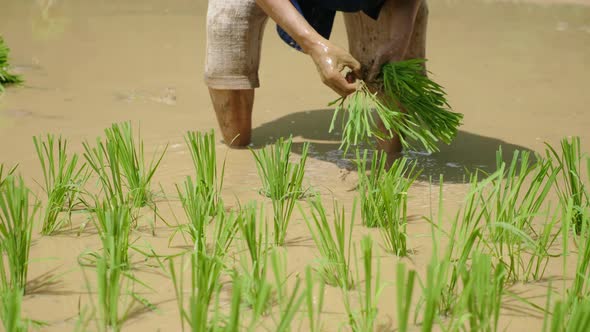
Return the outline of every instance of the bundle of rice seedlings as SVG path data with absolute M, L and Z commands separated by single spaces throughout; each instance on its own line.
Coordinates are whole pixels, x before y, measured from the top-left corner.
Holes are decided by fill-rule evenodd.
M 457 134 L 463 115 L 451 111 L 443 88 L 424 74 L 424 59 L 412 59 L 383 65 L 381 75 L 383 97 L 378 93 L 373 93 L 364 81 L 359 82 L 357 91 L 330 104 L 337 105 L 330 129 L 332 133 L 338 114 L 345 109 L 347 115 L 343 121 L 342 143 L 341 147 L 346 152 L 351 145 L 357 145 L 362 142 L 371 143 L 371 138 L 387 139 L 397 134 L 404 148 L 417 148 L 416 141 L 429 152 L 438 151 L 438 141 L 450 144 Z M 372 116 L 374 112 L 379 121 Z
M 8 57 L 10 50 L 6 45 L 4 39 L 0 35 L 0 93 L 4 91 L 4 86 L 11 84 L 17 84 L 23 82 L 20 76 L 13 74 L 9 72 L 9 68 Z
M 85 173 L 86 165 L 78 166 L 78 156 L 75 154 L 69 157 L 67 153 L 67 140 L 61 138 L 57 138 L 57 146 L 55 136 L 49 134 L 44 141 L 42 137 L 34 137 L 33 139 L 36 151 L 42 168 L 44 179 L 44 184 L 43 189 L 47 196 L 47 204 L 41 233 L 45 235 L 51 235 L 62 228 L 66 220 L 58 220 L 60 212 L 65 211 L 69 213 L 71 219 L 71 212 L 78 203 L 77 197 L 81 192 L 87 179 L 87 173 Z
M 126 270 L 130 269 L 129 251 L 130 247 L 130 236 L 132 221 L 131 209 L 127 206 L 112 206 L 106 202 L 96 207 L 96 215 L 95 224 L 98 231 L 101 242 L 103 246 L 102 255 L 107 258 L 106 262 L 113 262 L 116 266 L 122 270 Z
M 23 294 L 21 289 L 6 289 L 4 290 L 0 290 L 0 320 L 5 331 L 16 332 L 27 332 L 31 326 L 37 329 L 48 325 L 45 322 L 23 318 L 22 315 L 22 306 Z
M 303 180 L 308 152 L 309 144 L 305 142 L 299 161 L 295 163 L 289 161 L 291 153 L 292 142 L 292 138 L 285 140 L 281 138 L 271 147 L 267 147 L 258 152 L 252 151 L 257 164 L 257 169 L 263 185 L 263 194 L 272 200 L 274 216 L 273 219 L 275 244 L 280 246 L 284 245 L 287 230 L 296 201 L 304 195 L 303 184 Z
M 356 209 L 356 199 L 353 205 L 353 209 L 348 227 L 343 207 L 341 208 L 337 202 L 334 202 L 334 212 L 332 224 L 334 229 L 335 234 L 332 233 L 330 224 L 320 196 L 315 197 L 317 198 L 310 199 L 309 203 L 311 210 L 311 220 L 307 216 L 305 212 L 300 208 L 302 214 L 320 254 L 318 261 L 319 266 L 317 270 L 319 274 L 327 284 L 345 289 L 352 289 L 354 286 L 354 280 L 350 269 L 351 259 L 352 234 Z
M 224 166 L 218 178 L 215 144 L 215 137 L 213 129 L 210 133 L 192 132 L 188 132 L 185 138 L 185 142 L 189 148 L 195 171 L 196 187 L 199 191 L 199 194 L 203 196 L 205 202 L 211 202 L 208 213 L 213 216 L 217 208 L 217 205 L 222 204 L 220 195 L 223 184 Z
M 24 183 L 22 177 L 9 176 L 0 188 L 0 290 L 19 290 L 24 294 L 26 285 L 28 268 L 30 263 L 29 258 L 32 236 L 32 231 L 36 213 L 39 206 L 37 201 L 30 202 L 30 191 Z

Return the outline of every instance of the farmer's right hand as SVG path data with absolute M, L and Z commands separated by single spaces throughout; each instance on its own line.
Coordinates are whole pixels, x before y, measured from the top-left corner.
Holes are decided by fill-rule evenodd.
M 344 69 L 349 68 L 356 79 L 361 77 L 360 71 L 361 67 L 359 62 L 343 49 L 333 44 L 326 40 L 324 40 L 315 44 L 308 52 L 316 65 L 319 74 L 324 84 L 331 88 L 337 93 L 342 96 L 347 96 L 356 90 L 357 84 L 352 80 L 347 80 L 343 74 Z

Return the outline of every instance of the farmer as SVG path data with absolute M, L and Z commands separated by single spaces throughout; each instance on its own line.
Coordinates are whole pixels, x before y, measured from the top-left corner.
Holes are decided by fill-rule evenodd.
M 260 59 L 261 42 L 266 21 L 269 15 L 277 24 L 277 30 L 281 38 L 291 46 L 310 56 L 316 66 L 322 82 L 343 97 L 355 91 L 355 79 L 363 79 L 369 82 L 375 79 L 382 65 L 388 62 L 425 57 L 425 42 L 428 10 L 425 0 L 209 0 L 207 23 L 207 49 L 205 78 L 225 143 L 233 147 L 245 147 L 251 142 L 251 121 L 255 88 L 259 87 L 258 71 Z M 350 53 L 328 40 L 336 11 L 343 11 L 348 36 Z M 390 140 L 379 142 L 380 148 L 391 153 L 402 151 L 399 139 L 395 137 Z M 352 73 L 345 77 L 344 70 Z

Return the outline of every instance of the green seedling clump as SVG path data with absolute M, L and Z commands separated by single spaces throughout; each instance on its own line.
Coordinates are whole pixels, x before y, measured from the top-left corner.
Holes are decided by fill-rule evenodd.
M 138 134 L 137 143 L 133 135 L 132 127 L 129 122 L 114 124 L 109 128 L 105 129 L 106 141 L 97 138 L 97 147 L 92 148 L 88 143 L 84 143 L 85 157 L 88 164 L 98 177 L 107 200 L 119 205 L 130 204 L 136 207 L 141 207 L 153 201 L 150 187 L 151 181 L 165 153 L 166 149 L 159 156 L 155 154 L 150 163 L 146 164 L 143 141 Z
M 0 188 L 0 291 L 5 290 L 20 290 L 24 295 L 27 279 L 27 274 L 29 266 L 29 256 L 32 238 L 32 231 L 36 213 L 39 206 L 37 201 L 30 202 L 30 191 L 26 186 L 21 177 L 9 176 Z
M 296 201 L 304 195 L 303 182 L 304 175 L 309 146 L 309 143 L 304 143 L 300 159 L 296 163 L 289 161 L 292 148 L 292 139 L 283 140 L 281 137 L 272 147 L 267 147 L 257 152 L 252 150 L 257 166 L 258 173 L 263 185 L 262 193 L 272 200 L 274 216 L 273 219 L 275 244 L 280 246 L 284 245 L 288 226 Z
M 425 75 L 424 66 L 426 59 L 413 59 L 398 62 L 385 64 L 382 68 L 381 74 L 383 95 L 370 91 L 368 85 L 361 81 L 358 86 L 357 91 L 330 104 L 337 105 L 330 129 L 330 133 L 334 128 L 334 124 L 340 111 L 346 110 L 347 116 L 343 123 L 342 142 L 341 148 L 346 152 L 351 145 L 357 145 L 361 142 L 370 142 L 371 137 L 383 140 L 398 135 L 404 148 L 412 148 L 416 141 L 428 151 L 438 151 L 437 143 L 442 141 L 448 145 L 455 138 L 464 115 L 451 111 L 443 88 Z M 378 119 L 373 118 L 374 111 Z
M 202 196 L 204 202 L 208 202 L 209 211 L 209 215 L 214 215 L 218 205 L 222 205 L 221 199 L 220 195 L 223 183 L 224 168 L 223 166 L 221 174 L 218 178 L 215 144 L 215 136 L 213 131 L 208 133 L 192 132 L 188 132 L 185 138 L 186 143 L 189 148 L 195 171 L 195 183 L 198 194 Z
M 416 170 L 416 163 L 410 163 L 406 157 L 398 159 L 386 171 L 386 154 L 375 152 L 371 165 L 370 174 L 366 172 L 367 156 L 367 151 L 365 150 L 363 157 L 359 158 L 357 153 L 359 176 L 359 188 L 361 199 L 361 212 L 364 225 L 370 227 L 379 227 L 387 250 L 399 256 L 407 256 L 407 209 L 408 191 L 420 172 Z
M 547 144 L 547 157 L 557 161 L 558 165 L 562 170 L 563 188 L 559 186 L 557 182 L 555 183 L 562 205 L 565 205 L 571 196 L 574 206 L 574 231 L 579 234 L 582 229 L 583 213 L 590 208 L 590 198 L 589 185 L 586 185 L 581 177 L 583 169 L 583 157 L 581 153 L 580 137 L 572 137 L 570 141 L 565 137 L 561 142 L 561 153 L 559 153 L 551 146 Z M 590 158 L 586 158 L 586 163 L 589 177 L 590 175 Z
M 332 226 L 335 230 L 333 235 L 330 224 L 324 207 L 321 201 L 321 197 L 317 196 L 317 198 L 309 200 L 309 204 L 311 209 L 311 220 L 301 208 L 301 212 L 309 229 L 314 242 L 320 253 L 317 270 L 327 284 L 345 289 L 352 289 L 354 286 L 354 280 L 350 269 L 351 259 L 352 234 L 356 209 L 356 200 L 353 205 L 353 209 L 348 227 L 344 211 L 344 207 L 340 208 L 337 202 L 334 202 L 334 212 Z
M 17 84 L 23 82 L 20 76 L 10 73 L 8 68 L 9 66 L 8 57 L 10 50 L 6 45 L 4 39 L 0 35 L 0 93 L 4 92 L 4 86 L 11 84 Z
M 53 135 L 47 135 L 46 140 L 40 137 L 34 137 L 33 140 L 43 173 L 44 180 L 43 185 L 43 189 L 47 196 L 47 200 L 41 233 L 45 235 L 51 235 L 58 231 L 63 227 L 66 220 L 59 220 L 59 214 L 63 211 L 68 212 L 70 218 L 73 210 L 79 202 L 78 197 L 82 191 L 87 178 L 85 171 L 86 165 L 78 166 L 78 156 L 75 154 L 69 157 L 67 153 L 67 140 L 60 137 L 56 140 Z

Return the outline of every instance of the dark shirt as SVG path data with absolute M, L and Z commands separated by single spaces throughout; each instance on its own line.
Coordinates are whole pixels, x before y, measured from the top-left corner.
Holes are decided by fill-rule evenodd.
M 373 19 L 377 19 L 381 8 L 385 0 L 289 0 L 315 30 L 326 39 L 329 39 L 335 17 L 336 11 L 351 12 L 355 12 L 362 11 Z M 289 45 L 298 50 L 301 50 L 300 46 L 284 31 L 281 27 L 277 26 L 277 30 L 280 37 Z

